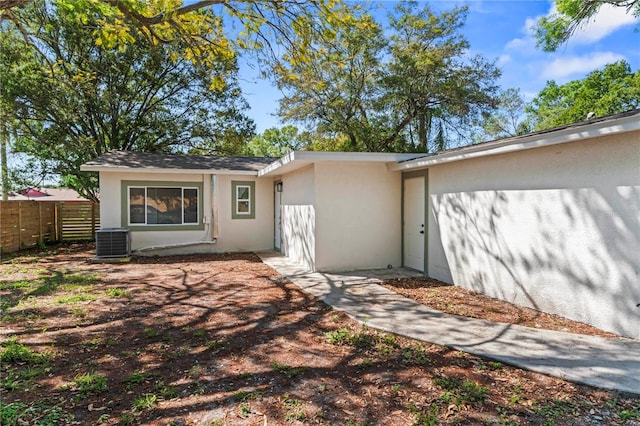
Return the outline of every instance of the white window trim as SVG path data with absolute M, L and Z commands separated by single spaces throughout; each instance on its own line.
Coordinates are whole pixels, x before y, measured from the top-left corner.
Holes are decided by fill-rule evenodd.
M 244 185 L 240 184 L 235 187 L 236 191 L 236 195 L 235 200 L 236 200 L 235 211 L 236 215 L 243 216 L 247 216 L 251 215 L 251 196 L 252 198 L 251 189 L 251 185 Z M 240 202 L 247 202 L 248 207 L 248 211 L 242 212 L 239 209 Z M 248 196 L 247 198 L 239 198 L 239 193 L 241 188 L 246 188 Z

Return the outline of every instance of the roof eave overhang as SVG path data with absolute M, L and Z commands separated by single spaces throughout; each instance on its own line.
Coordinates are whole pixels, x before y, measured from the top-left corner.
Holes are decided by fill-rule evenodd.
M 425 154 L 375 153 L 359 152 L 334 152 L 312 151 L 293 151 L 263 168 L 258 172 L 258 176 L 273 176 L 286 174 L 316 162 L 380 162 L 388 164 L 410 160 Z
M 409 171 L 446 163 L 470 159 L 502 154 L 555 145 L 606 136 L 625 133 L 640 130 L 640 121 L 637 113 L 631 116 L 618 119 L 613 122 L 600 122 L 577 127 L 573 127 L 542 134 L 537 134 L 514 139 L 510 138 L 503 141 L 494 142 L 466 147 L 454 151 L 437 154 L 399 163 L 388 164 L 389 171 Z
M 152 173 L 159 174 L 207 174 L 234 175 L 255 176 L 259 175 L 257 171 L 218 169 L 190 169 L 156 168 L 146 167 L 140 168 L 121 166 L 88 165 L 82 165 L 80 168 L 81 171 L 106 172 L 126 172 L 150 174 Z

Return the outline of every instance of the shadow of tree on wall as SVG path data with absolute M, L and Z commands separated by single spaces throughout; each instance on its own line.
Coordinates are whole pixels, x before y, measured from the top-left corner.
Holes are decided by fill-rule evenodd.
M 640 194 L 636 187 L 607 187 L 603 188 L 530 188 L 498 189 L 486 188 L 465 192 L 434 194 L 432 201 L 443 245 L 455 284 L 495 297 L 583 322 L 630 337 L 640 338 L 640 289 L 639 283 L 640 267 L 640 222 L 637 214 Z
M 316 233 L 315 214 L 315 210 L 313 205 L 281 205 L 282 235 L 282 244 L 283 253 L 296 262 L 311 270 L 315 270 L 315 237 Z

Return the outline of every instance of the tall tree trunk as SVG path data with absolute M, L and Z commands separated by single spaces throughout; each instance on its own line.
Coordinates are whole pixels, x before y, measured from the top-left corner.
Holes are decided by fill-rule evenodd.
M 428 112 L 423 110 L 418 116 L 418 146 L 421 151 L 427 151 L 427 116 Z
M 9 140 L 9 133 L 7 129 L 6 122 L 0 118 L 0 161 L 1 173 L 2 195 L 2 200 L 4 201 L 8 200 L 8 194 L 10 190 L 10 186 L 9 177 L 7 166 L 7 147 Z

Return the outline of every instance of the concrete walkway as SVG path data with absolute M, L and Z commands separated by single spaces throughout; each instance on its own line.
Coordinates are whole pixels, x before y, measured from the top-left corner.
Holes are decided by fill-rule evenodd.
M 263 262 L 287 277 L 304 290 L 314 295 L 337 310 L 343 311 L 356 320 L 370 327 L 471 353 L 529 370 L 600 388 L 640 394 L 640 341 L 631 339 L 611 339 L 544 330 L 503 323 L 498 323 L 446 314 L 413 301 L 376 284 L 384 279 L 419 274 L 402 269 L 360 271 L 330 274 L 305 272 L 302 267 L 294 264 L 285 257 L 275 252 L 258 253 Z

